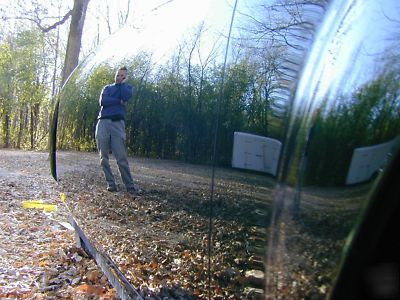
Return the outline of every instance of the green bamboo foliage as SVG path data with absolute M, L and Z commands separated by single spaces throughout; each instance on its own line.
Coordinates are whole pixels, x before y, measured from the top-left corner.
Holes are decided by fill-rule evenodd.
M 399 93 L 400 87 L 397 72 L 392 71 L 382 75 L 377 79 L 364 85 L 352 95 L 343 95 L 342 106 L 333 109 L 325 116 L 319 115 L 316 122 L 310 147 L 306 179 L 308 184 L 329 185 L 344 185 L 354 149 L 378 144 L 390 141 L 400 135 L 400 104 Z
M 26 30 L 18 33 L 14 36 L 10 36 L 0 44 L 1 51 L 0 58 L 0 121 L 2 125 L 0 135 L 0 145 L 7 147 L 37 149 L 45 146 L 47 142 L 47 135 L 49 120 L 49 94 L 48 83 L 49 61 L 46 57 L 47 50 L 43 34 L 36 30 Z
M 241 131 L 267 136 L 283 141 L 285 108 L 279 101 L 278 84 L 279 56 L 264 53 L 256 59 L 249 59 L 252 55 L 243 55 L 227 66 L 222 95 L 220 94 L 222 67 L 216 61 L 210 62 L 206 69 L 192 63 L 188 79 L 188 68 L 183 63 L 184 59 L 176 55 L 162 65 L 153 63 L 150 53 L 141 53 L 121 63 L 130 69 L 129 83 L 135 87 L 135 95 L 129 105 L 126 123 L 127 131 L 127 147 L 131 155 L 180 160 L 197 163 L 210 163 L 212 156 L 212 148 L 216 127 L 218 107 L 220 103 L 218 153 L 218 162 L 222 165 L 230 165 L 234 131 Z M 316 116 L 312 139 L 309 146 L 309 157 L 305 184 L 343 185 L 354 148 L 385 142 L 397 136 L 400 131 L 399 88 L 398 71 L 385 71 L 378 79 L 366 84 L 352 95 L 342 95 L 341 106 L 332 108 L 331 112 Z M 1 146 L 40 149 L 47 147 L 47 138 L 50 104 L 49 64 L 42 38 L 37 32 L 27 31 L 1 44 L 0 61 L 0 142 Z M 84 64 L 75 71 L 59 94 L 60 100 L 60 114 L 57 140 L 59 149 L 71 149 L 83 151 L 95 151 L 94 129 L 99 108 L 99 97 L 103 86 L 113 81 L 116 66 L 105 63 L 90 68 Z

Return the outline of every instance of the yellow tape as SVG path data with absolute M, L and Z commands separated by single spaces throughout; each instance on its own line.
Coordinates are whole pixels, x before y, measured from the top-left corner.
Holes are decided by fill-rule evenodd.
M 47 204 L 42 201 L 44 200 L 28 200 L 30 201 L 25 201 L 22 203 L 22 207 L 26 209 L 30 208 L 43 209 L 47 212 L 51 212 L 57 210 L 57 205 L 51 204 Z
M 43 203 L 45 202 L 41 199 L 36 199 L 38 200 L 31 200 L 25 201 L 22 203 Z
M 60 193 L 60 197 L 63 202 L 67 201 L 66 200 L 66 196 L 65 193 Z

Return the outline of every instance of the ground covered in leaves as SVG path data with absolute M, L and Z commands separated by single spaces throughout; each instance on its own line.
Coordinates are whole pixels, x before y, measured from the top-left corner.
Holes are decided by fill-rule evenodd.
M 50 177 L 47 157 L 46 153 L 0 150 L 0 292 L 0 299 L 88 299 L 92 298 L 103 299 L 117 299 L 117 295 L 95 263 L 80 249 L 75 246 L 73 231 L 67 228 L 68 213 L 60 198 L 60 189 L 57 183 Z M 22 207 L 22 202 L 38 200 L 57 205 L 57 210 L 52 212 L 46 212 L 36 209 L 26 209 Z
M 68 164 L 71 159 L 71 153 L 60 153 L 59 158 L 60 170 L 60 184 L 67 195 L 67 201 L 77 219 L 96 245 L 110 255 L 134 286 L 142 292 L 145 297 L 155 296 L 172 299 L 207 298 L 210 288 L 213 298 L 241 298 L 245 295 L 262 294 L 263 278 L 263 260 L 266 242 L 266 226 L 269 220 L 273 183 L 271 179 L 265 176 L 250 174 L 228 169 L 218 169 L 216 173 L 212 230 L 213 241 L 211 245 L 213 254 L 211 261 L 212 268 L 211 287 L 209 287 L 208 267 L 209 263 L 207 252 L 208 248 L 211 172 L 211 168 L 206 166 L 190 165 L 177 162 L 143 159 L 135 159 L 130 163 L 136 182 L 142 192 L 140 196 L 133 197 L 124 191 L 124 186 L 120 183 L 120 191 L 116 193 L 105 192 L 105 184 L 99 169 L 97 155 L 76 153 L 76 159 L 82 162 L 78 165 Z
M 0 299 L 118 299 L 116 293 L 93 261 L 80 249 L 75 246 L 74 235 L 66 223 L 70 212 L 97 248 L 110 256 L 131 283 L 145 299 L 221 299 L 262 299 L 265 285 L 264 259 L 266 255 L 275 183 L 269 176 L 221 168 L 216 169 L 213 203 L 210 207 L 211 167 L 192 165 L 176 162 L 135 158 L 130 160 L 135 180 L 143 193 L 135 197 L 127 193 L 119 180 L 120 192 L 107 193 L 96 153 L 58 152 L 58 168 L 59 182 L 55 182 L 49 175 L 48 153 L 0 150 L 0 212 L 2 216 L 0 223 Z M 329 198 L 317 191 L 309 190 L 303 202 L 305 209 L 300 224 L 289 219 L 285 223 L 281 268 L 275 274 L 283 274 L 276 289 L 281 296 L 275 299 L 320 299 L 325 296 L 338 261 L 338 254 L 360 201 L 358 192 L 350 200 L 340 195 Z M 52 212 L 22 208 L 23 201 L 39 199 L 57 205 L 57 210 Z M 329 234 L 333 225 L 340 229 L 334 234 Z M 209 218 L 210 212 L 214 215 L 211 224 Z M 63 202 L 60 194 L 64 194 L 67 198 Z M 113 161 L 113 169 L 118 169 Z M 211 249 L 212 257 L 207 256 Z

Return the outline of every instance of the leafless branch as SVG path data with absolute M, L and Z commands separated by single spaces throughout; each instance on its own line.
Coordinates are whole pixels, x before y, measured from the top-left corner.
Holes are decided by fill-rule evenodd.
M 173 0 L 168 0 L 163 3 L 153 8 L 151 11 L 155 11 L 171 2 L 175 1 Z
M 127 0 L 127 8 L 124 20 L 124 24 L 126 24 L 130 13 L 130 8 L 131 0 Z
M 69 18 L 72 14 L 72 10 L 71 10 L 67 12 L 67 13 L 62 19 L 49 26 L 43 26 L 42 24 L 42 20 L 37 18 L 33 18 L 28 16 L 24 16 L 20 17 L 19 16 L 13 17 L 3 17 L 3 19 L 4 21 L 9 20 L 24 20 L 32 22 L 37 25 L 40 30 L 45 33 L 46 33 L 56 28 L 60 25 L 64 24 Z
M 42 31 L 46 33 L 53 29 L 54 29 L 58 26 L 64 24 L 72 14 L 72 10 L 70 10 L 60 21 L 56 22 L 52 25 L 47 27 L 40 26 L 40 24 L 37 24 Z

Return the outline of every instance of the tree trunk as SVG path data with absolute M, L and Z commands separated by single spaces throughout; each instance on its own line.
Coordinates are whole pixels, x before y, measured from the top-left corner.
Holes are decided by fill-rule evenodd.
M 8 113 L 6 113 L 5 117 L 5 121 L 4 125 L 5 129 L 5 142 L 4 146 L 5 148 L 9 148 L 10 146 L 10 117 Z
M 22 107 L 20 110 L 19 123 L 19 127 L 18 131 L 17 138 L 16 148 L 19 149 L 21 148 L 21 146 L 23 135 L 23 130 L 25 126 L 25 115 Z
M 81 45 L 82 34 L 85 20 L 87 8 L 90 0 L 74 0 L 74 4 L 70 26 L 65 59 L 62 75 L 61 85 L 63 85 L 66 81 L 72 72 L 78 64 Z
M 30 149 L 33 150 L 34 148 L 34 132 L 35 122 L 34 117 L 35 119 L 33 105 L 31 105 L 30 118 Z
M 40 104 L 36 103 L 31 105 L 30 120 L 30 146 L 32 150 L 36 147 L 37 133 L 39 121 Z
M 60 57 L 60 28 L 57 28 L 56 42 L 55 45 L 55 53 L 54 66 L 52 80 L 52 90 L 51 99 L 53 105 L 53 100 L 58 91 L 57 80 L 57 75 L 58 61 Z

